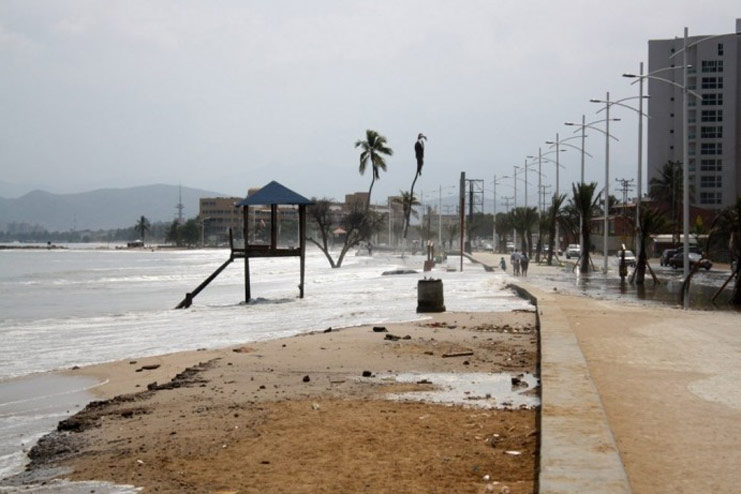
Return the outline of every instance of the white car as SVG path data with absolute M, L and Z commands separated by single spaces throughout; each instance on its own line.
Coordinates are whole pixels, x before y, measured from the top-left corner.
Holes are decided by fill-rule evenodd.
M 569 244 L 566 250 L 566 257 L 567 259 L 571 259 L 573 257 L 578 258 L 581 254 L 581 249 L 580 244 Z
M 625 259 L 626 265 L 632 267 L 636 266 L 637 261 L 635 256 L 632 251 L 628 250 L 625 250 Z M 621 253 L 619 250 L 616 256 L 619 263 L 621 258 Z

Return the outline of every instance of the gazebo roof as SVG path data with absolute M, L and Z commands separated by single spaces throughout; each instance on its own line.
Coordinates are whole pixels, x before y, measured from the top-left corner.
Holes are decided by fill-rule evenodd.
M 298 194 L 275 181 L 272 181 L 257 192 L 236 204 L 236 207 L 240 207 L 258 205 L 313 205 L 312 201 Z

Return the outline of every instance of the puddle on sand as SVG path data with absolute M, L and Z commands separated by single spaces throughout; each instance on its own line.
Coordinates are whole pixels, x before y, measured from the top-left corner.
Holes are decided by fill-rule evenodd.
M 401 383 L 418 383 L 425 380 L 437 388 L 429 391 L 419 391 L 388 394 L 389 399 L 404 401 L 419 401 L 448 404 L 458 404 L 481 408 L 517 409 L 522 407 L 531 408 L 538 406 L 540 402 L 538 395 L 533 390 L 539 386 L 539 379 L 530 373 L 519 374 L 501 373 L 438 373 L 416 374 L 407 373 L 388 376 Z M 513 378 L 519 379 L 519 385 L 513 385 Z

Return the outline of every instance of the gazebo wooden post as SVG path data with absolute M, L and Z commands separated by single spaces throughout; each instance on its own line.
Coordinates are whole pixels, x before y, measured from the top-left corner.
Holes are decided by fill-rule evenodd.
M 300 253 L 300 283 L 299 287 L 300 291 L 300 298 L 304 298 L 305 263 L 305 250 L 306 240 L 305 236 L 306 224 L 306 205 L 299 205 L 299 231 Z
M 248 251 L 248 244 L 249 224 L 248 220 L 249 214 L 249 206 L 244 205 L 243 208 L 243 225 L 244 247 L 244 254 L 245 266 L 244 270 L 245 292 L 245 303 L 248 303 L 251 297 L 250 280 L 249 258 Z
M 278 227 L 277 208 L 278 208 L 277 204 L 271 204 L 270 207 L 271 207 L 270 211 L 271 217 L 271 242 L 270 249 L 274 251 L 277 249 L 277 231 Z

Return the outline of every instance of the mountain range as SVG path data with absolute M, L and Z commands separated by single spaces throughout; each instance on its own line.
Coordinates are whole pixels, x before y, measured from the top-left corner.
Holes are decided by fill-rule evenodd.
M 50 231 L 113 229 L 133 226 L 141 216 L 145 216 L 150 222 L 171 221 L 177 217 L 177 204 L 182 193 L 183 215 L 185 219 L 198 215 L 200 197 L 222 197 L 226 194 L 198 189 L 161 184 L 151 185 L 118 189 L 100 189 L 88 192 L 69 194 L 56 194 L 39 190 L 35 190 L 17 198 L 0 198 L 0 230 L 5 230 L 10 223 L 21 223 L 40 226 Z

